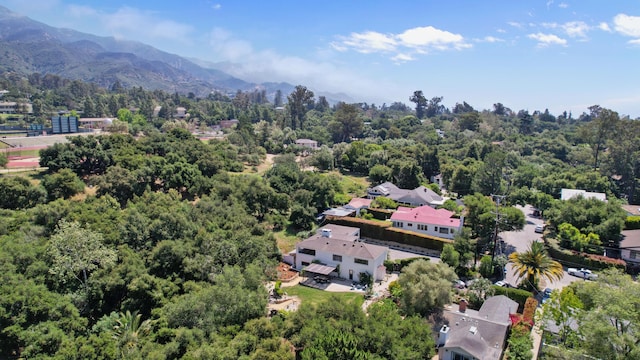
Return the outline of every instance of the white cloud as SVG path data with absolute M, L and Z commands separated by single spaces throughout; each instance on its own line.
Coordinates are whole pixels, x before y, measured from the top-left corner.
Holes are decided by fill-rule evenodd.
M 507 22 L 507 24 L 513 27 L 518 28 L 523 28 L 524 26 L 523 24 L 518 22 L 510 21 L 511 22 Z
M 190 42 L 189 37 L 193 30 L 192 26 L 171 20 L 162 19 L 157 17 L 152 13 L 125 6 L 118 9 L 115 13 L 109 14 L 100 14 L 100 19 L 107 29 L 111 31 L 114 36 L 125 37 L 129 37 L 131 33 L 136 33 L 138 37 L 148 38 L 156 40 L 173 40 L 187 43 Z
M 545 47 L 551 45 L 566 45 L 567 41 L 553 34 L 536 33 L 534 34 L 530 34 L 527 36 L 531 39 L 538 41 L 538 47 Z
M 562 2 L 559 5 L 558 3 L 558 7 L 561 8 L 567 8 L 570 6 L 566 3 Z
M 191 43 L 191 35 L 194 30 L 190 25 L 158 17 L 155 13 L 125 6 L 118 9 L 115 12 L 109 13 L 97 10 L 89 6 L 73 5 L 68 5 L 65 9 L 65 13 L 68 18 L 82 22 L 92 24 L 92 28 L 99 28 L 106 32 L 106 34 L 118 38 L 124 38 L 131 39 L 133 33 L 138 41 L 152 43 L 156 44 L 160 41 L 165 41 L 170 40 L 185 44 Z M 99 23 L 102 26 L 94 26 Z
M 603 31 L 610 32 L 612 31 L 608 24 L 605 22 L 601 22 L 598 26 L 599 29 Z
M 373 53 L 397 53 L 390 59 L 397 63 L 415 60 L 415 54 L 425 54 L 433 50 L 437 50 L 441 51 L 454 49 L 459 50 L 471 47 L 460 34 L 456 34 L 429 26 L 424 27 L 415 27 L 398 34 L 387 34 L 371 31 L 360 33 L 352 33 L 348 36 L 341 36 L 337 37 L 338 41 L 331 43 L 331 47 L 337 51 L 344 52 L 351 49 L 357 52 L 366 54 Z
M 491 36 L 485 36 L 484 38 L 476 40 L 476 41 L 481 42 L 495 43 L 498 42 L 504 42 L 505 40 L 503 39 Z
M 415 58 L 409 54 L 400 53 L 390 59 L 393 59 L 391 60 L 398 64 L 406 62 L 415 60 Z
M 634 45 L 640 45 L 640 39 L 636 39 L 628 41 L 629 44 Z
M 218 3 L 217 3 L 213 5 L 212 4 L 212 9 L 217 10 L 218 10 L 222 8 L 222 5 Z
M 246 57 L 251 55 L 254 51 L 251 44 L 249 42 L 239 39 L 234 38 L 231 33 L 221 28 L 214 28 L 209 35 L 209 44 L 216 53 L 216 55 L 221 57 L 227 61 L 241 61 Z
M 432 47 L 440 50 L 444 50 L 449 48 L 458 49 L 468 48 L 470 45 L 465 43 L 464 39 L 461 35 L 438 29 L 431 26 L 420 27 L 409 29 L 398 35 L 397 36 L 403 46 L 420 49 L 424 51 L 428 48 Z
M 585 38 L 587 37 L 587 33 L 591 28 L 585 23 L 581 21 L 571 21 L 573 22 L 568 22 L 562 25 L 562 27 L 566 34 L 571 37 L 578 37 Z
M 396 48 L 397 42 L 392 35 L 388 35 L 372 31 L 368 31 L 363 33 L 351 33 L 348 37 L 342 38 L 342 46 L 352 48 L 356 51 L 362 53 L 387 52 L 394 51 Z
M 636 16 L 632 16 L 624 14 L 618 14 L 613 18 L 614 26 L 615 30 L 623 35 L 632 37 L 636 38 L 640 38 L 640 17 Z

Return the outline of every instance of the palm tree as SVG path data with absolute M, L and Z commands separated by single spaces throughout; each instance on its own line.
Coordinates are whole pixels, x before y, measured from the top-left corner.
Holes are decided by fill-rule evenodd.
M 517 273 L 518 278 L 527 280 L 526 287 L 537 288 L 540 278 L 544 278 L 550 281 L 556 280 L 560 280 L 564 274 L 562 266 L 559 262 L 552 260 L 546 251 L 543 243 L 534 241 L 530 245 L 529 249 L 523 252 L 517 253 L 513 253 L 509 255 L 509 260 L 513 265 Z
M 117 340 L 121 353 L 122 358 L 127 358 L 131 353 L 135 351 L 141 338 L 148 334 L 151 330 L 151 320 L 146 320 L 141 322 L 141 315 L 136 312 L 132 313 L 127 309 L 126 313 L 119 313 L 116 318 L 112 337 Z

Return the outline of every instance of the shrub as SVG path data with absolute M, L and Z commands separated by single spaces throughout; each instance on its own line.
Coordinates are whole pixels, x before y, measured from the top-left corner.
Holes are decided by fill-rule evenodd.
M 518 312 L 523 310 L 526 302 L 529 297 L 533 297 L 533 294 L 530 292 L 525 290 L 514 288 L 510 288 L 493 285 L 492 287 L 495 291 L 495 295 L 504 295 L 511 299 L 519 304 Z
M 556 239 L 550 238 L 545 238 L 545 243 L 550 256 L 561 263 L 568 264 L 575 267 L 581 267 L 593 269 L 604 269 L 612 267 L 625 270 L 626 266 L 626 262 L 624 260 L 611 258 L 600 255 L 581 253 L 576 251 L 566 250 L 560 248 Z
M 524 306 L 523 315 L 523 321 L 533 326 L 534 322 L 534 317 L 538 302 L 535 298 L 531 297 L 529 297 L 526 301 Z
M 625 221 L 625 229 L 630 230 L 640 229 L 640 216 L 628 216 Z

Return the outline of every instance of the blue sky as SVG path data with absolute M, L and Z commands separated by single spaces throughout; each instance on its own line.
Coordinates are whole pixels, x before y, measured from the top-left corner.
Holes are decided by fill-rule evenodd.
M 203 60 L 233 64 L 230 72 L 237 77 L 254 81 L 284 81 L 316 90 L 347 93 L 356 100 L 379 104 L 400 101 L 410 104 L 409 98 L 415 90 L 422 90 L 426 97 L 444 96 L 443 104 L 451 108 L 458 102 L 466 101 L 477 109 L 489 109 L 498 101 L 513 110 L 549 110 L 556 115 L 566 110 L 578 116 L 590 106 L 597 104 L 633 118 L 640 117 L 640 0 L 458 1 L 360 1 L 352 0 L 317 2 L 293 1 L 212 1 L 204 0 L 160 1 L 0 0 L 0 5 L 47 24 L 105 36 L 111 36 L 144 42 L 165 51 Z

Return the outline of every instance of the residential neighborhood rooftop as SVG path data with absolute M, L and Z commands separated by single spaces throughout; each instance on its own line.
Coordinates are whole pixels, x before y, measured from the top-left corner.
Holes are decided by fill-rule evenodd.
M 391 220 L 423 223 L 427 223 L 440 226 L 455 227 L 455 228 L 459 227 L 461 223 L 461 219 L 452 217 L 454 213 L 445 209 L 435 209 L 427 205 L 414 208 L 400 207 L 391 215 Z

